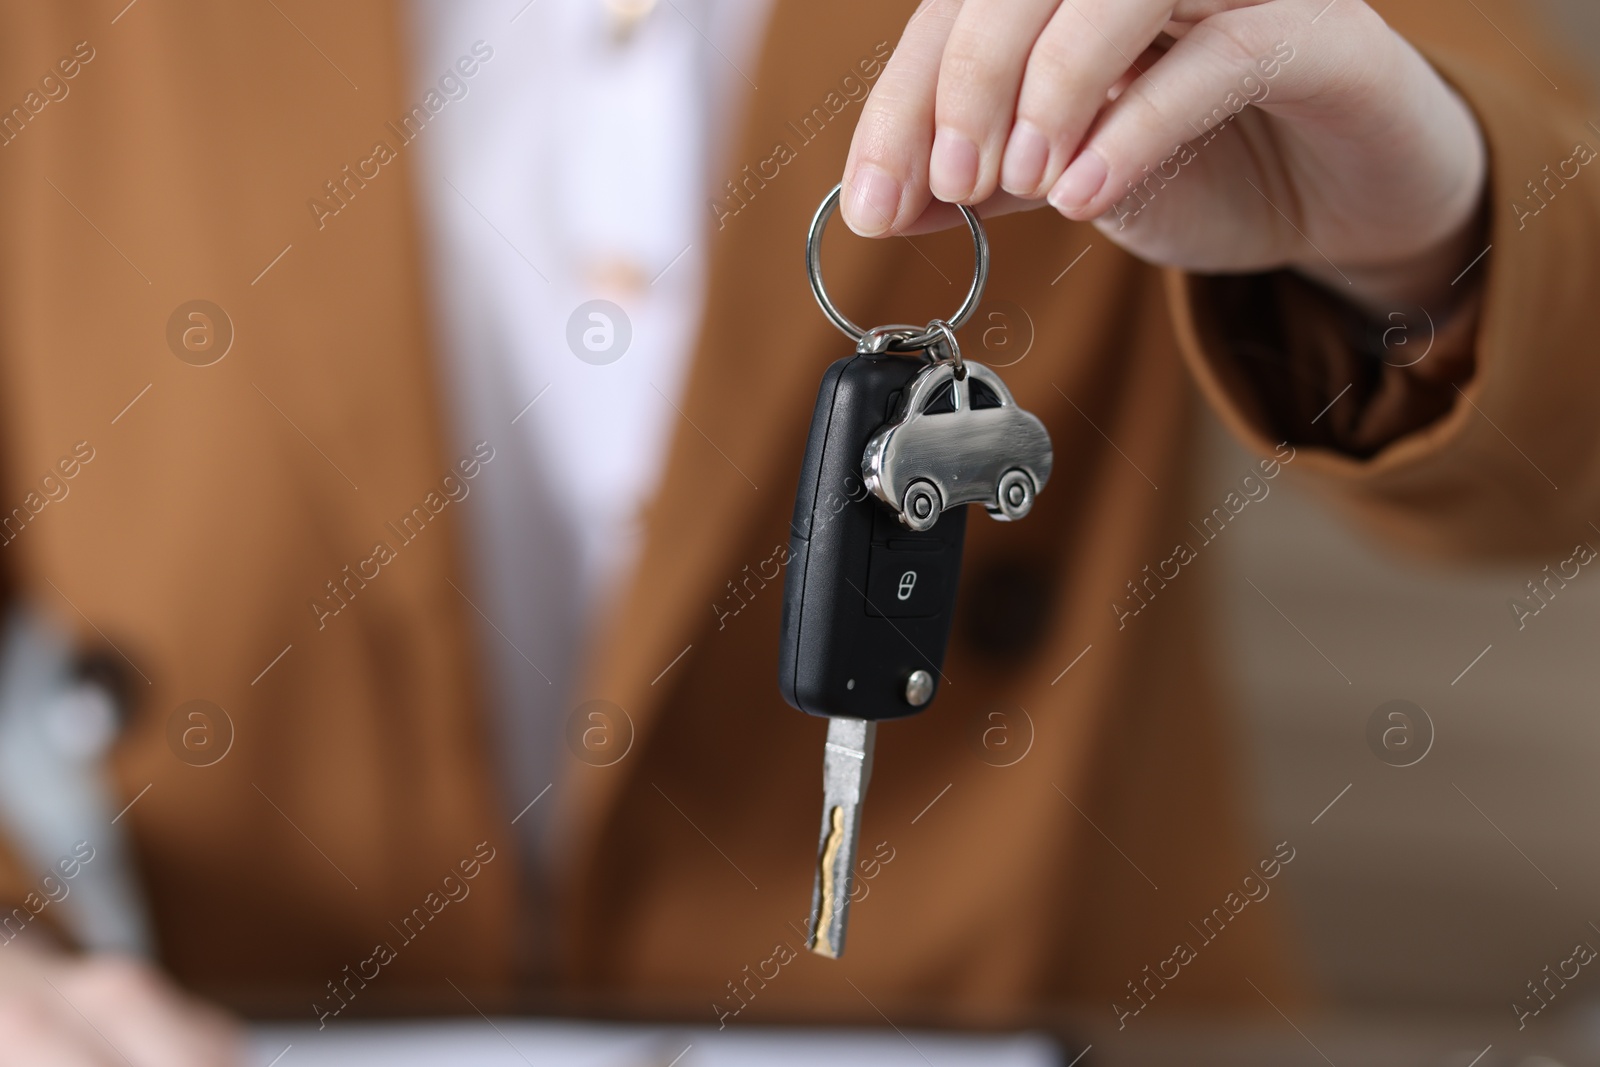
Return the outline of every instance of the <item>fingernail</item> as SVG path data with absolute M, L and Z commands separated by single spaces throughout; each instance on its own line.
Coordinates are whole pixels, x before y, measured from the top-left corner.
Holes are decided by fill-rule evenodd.
M 1035 195 L 1043 179 L 1049 155 L 1049 143 L 1037 129 L 1025 121 L 1019 121 L 1010 135 L 1002 163 L 1001 186 L 1007 192 L 1023 197 Z
M 1085 150 L 1079 154 L 1058 180 L 1047 198 L 1051 206 L 1064 213 L 1080 211 L 1095 198 L 1105 184 L 1110 171 L 1104 159 L 1093 150 Z
M 888 233 L 892 227 L 898 212 L 902 193 L 900 183 L 876 165 L 866 164 L 857 169 L 853 178 L 846 184 L 849 193 L 844 214 L 847 225 L 860 236 L 875 237 Z
M 977 184 L 979 157 L 976 145 L 966 137 L 949 129 L 940 128 L 936 134 L 931 154 L 929 180 L 931 191 L 936 198 L 946 202 L 959 202 L 971 196 Z

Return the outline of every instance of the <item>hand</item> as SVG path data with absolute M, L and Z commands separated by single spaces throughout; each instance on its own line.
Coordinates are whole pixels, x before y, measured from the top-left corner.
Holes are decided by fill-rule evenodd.
M 996 0 L 924 0 L 864 107 L 845 168 L 844 218 L 865 237 L 934 229 L 959 222 L 950 204 L 980 205 L 985 214 L 1050 205 L 1070 219 L 1094 221 L 1107 237 L 1149 262 L 1202 272 L 1252 272 L 1289 266 L 1379 313 L 1406 302 L 1443 310 L 1451 281 L 1475 254 L 1486 180 L 1486 150 L 1473 112 L 1423 58 L 1360 0 Z
M 243 1063 L 243 1046 L 234 1024 L 213 1008 L 188 998 L 152 969 L 130 960 L 108 957 L 73 957 L 37 952 L 14 944 L 0 947 L 0 1067 L 235 1067 Z

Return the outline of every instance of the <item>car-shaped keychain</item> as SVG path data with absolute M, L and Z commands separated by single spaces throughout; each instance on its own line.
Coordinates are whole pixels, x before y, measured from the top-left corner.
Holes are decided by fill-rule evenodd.
M 1001 378 L 986 366 L 957 358 L 932 361 L 910 384 L 894 417 L 870 439 L 863 455 L 862 472 L 867 489 L 898 512 L 902 522 L 913 531 L 930 530 L 945 509 L 971 502 L 982 503 L 994 519 L 1008 522 L 1026 516 L 1051 473 L 1053 453 L 1049 436 L 1040 419 L 1018 406 Z

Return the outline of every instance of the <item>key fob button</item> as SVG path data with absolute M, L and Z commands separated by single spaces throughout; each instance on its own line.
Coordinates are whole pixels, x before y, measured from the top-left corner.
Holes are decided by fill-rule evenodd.
M 867 616 L 890 618 L 923 618 L 939 614 L 944 608 L 945 572 L 948 566 L 946 552 L 935 546 L 911 548 L 876 545 L 871 546 L 864 608 Z

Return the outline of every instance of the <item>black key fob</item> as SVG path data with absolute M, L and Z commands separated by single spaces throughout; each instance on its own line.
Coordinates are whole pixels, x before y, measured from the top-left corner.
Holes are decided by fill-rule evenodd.
M 812 715 L 881 720 L 911 715 L 927 705 L 937 689 L 953 616 L 966 524 L 966 507 L 945 510 L 931 528 L 918 532 L 907 528 L 893 510 L 869 493 L 863 480 L 863 457 L 870 439 L 894 414 L 903 392 L 927 362 L 901 354 L 858 354 L 832 363 L 822 380 L 809 433 L 791 527 L 790 556 L 785 580 L 779 687 L 787 703 Z

